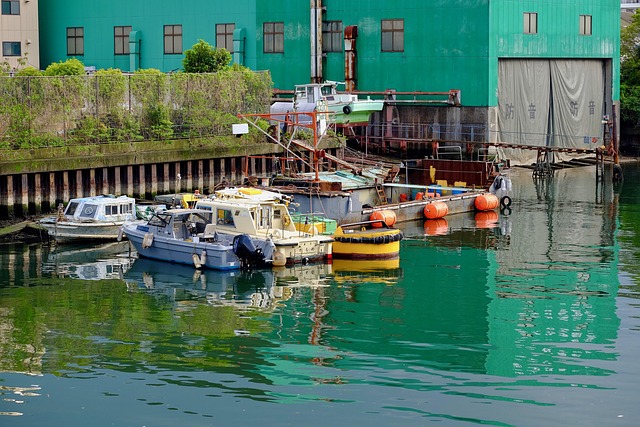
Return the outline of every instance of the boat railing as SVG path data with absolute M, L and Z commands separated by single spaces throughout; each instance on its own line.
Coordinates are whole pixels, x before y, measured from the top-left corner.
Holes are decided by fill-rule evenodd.
M 442 156 L 449 158 L 449 156 L 457 158 L 459 160 L 463 160 L 462 151 L 462 147 L 458 146 L 438 146 L 436 150 L 436 155 L 434 156 L 438 159 L 442 158 Z

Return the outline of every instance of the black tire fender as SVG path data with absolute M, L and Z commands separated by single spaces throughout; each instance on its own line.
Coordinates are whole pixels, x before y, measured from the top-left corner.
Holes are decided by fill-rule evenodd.
M 505 196 L 501 198 L 501 204 L 503 207 L 507 207 L 507 208 L 511 206 L 512 201 L 510 197 L 509 196 Z

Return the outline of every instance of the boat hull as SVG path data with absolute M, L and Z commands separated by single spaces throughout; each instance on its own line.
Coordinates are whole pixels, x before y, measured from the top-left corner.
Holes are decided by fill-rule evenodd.
M 234 254 L 233 246 L 215 242 L 184 240 L 169 238 L 158 235 L 152 235 L 146 231 L 144 226 L 128 225 L 123 228 L 124 232 L 140 256 L 152 259 L 194 266 L 201 268 L 220 270 L 235 270 L 241 268 L 241 260 Z M 195 261 L 193 255 L 198 256 Z
M 113 222 L 109 223 L 99 222 L 86 222 L 58 221 L 54 218 L 49 219 L 44 219 L 40 221 L 40 225 L 45 228 L 51 237 L 59 243 L 86 240 L 101 240 L 105 241 L 112 240 L 117 240 L 119 235 L 120 229 L 124 222 Z
M 350 102 L 351 103 L 343 103 L 329 104 L 329 111 L 334 114 L 336 124 L 346 125 L 367 124 L 369 121 L 371 114 L 382 110 L 384 106 L 384 101 L 361 100 Z
M 310 237 L 296 241 L 288 238 L 286 242 L 275 239 L 273 241 L 275 245 L 275 252 L 283 254 L 286 260 L 286 265 L 290 265 L 298 263 L 305 263 L 309 262 L 330 260 L 332 257 L 333 246 L 333 241 L 330 237 L 316 236 L 314 238 Z

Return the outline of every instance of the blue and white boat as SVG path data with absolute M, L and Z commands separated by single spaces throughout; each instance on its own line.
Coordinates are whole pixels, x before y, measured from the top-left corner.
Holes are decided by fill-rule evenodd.
M 136 221 L 123 225 L 122 230 L 141 257 L 182 264 L 192 265 L 198 268 L 221 270 L 235 270 L 245 266 L 258 268 L 268 266 L 271 262 L 275 246 L 271 241 L 263 239 L 255 239 L 245 233 L 232 236 L 216 233 L 216 224 L 212 221 L 213 213 L 207 210 L 197 209 L 172 209 L 160 212 L 156 212 L 147 222 Z

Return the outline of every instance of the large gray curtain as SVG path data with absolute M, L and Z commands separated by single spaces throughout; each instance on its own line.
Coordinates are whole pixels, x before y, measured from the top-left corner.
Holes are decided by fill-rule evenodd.
M 549 125 L 550 81 L 549 62 L 545 60 L 501 60 L 499 64 L 499 79 L 498 90 L 499 110 L 498 119 L 499 141 L 508 143 L 537 146 L 546 146 Z M 504 154 L 515 164 L 531 163 L 536 157 L 536 152 L 532 150 L 506 149 Z
M 594 148 L 602 144 L 602 117 L 604 113 L 604 63 L 598 60 L 569 60 L 510 59 L 499 61 L 498 102 L 498 141 L 506 143 L 534 146 L 550 146 L 568 148 Z M 529 164 L 535 162 L 537 154 L 536 150 L 520 149 L 504 149 L 505 155 L 515 164 Z M 554 153 L 555 160 L 566 160 L 580 155 L 573 153 Z

